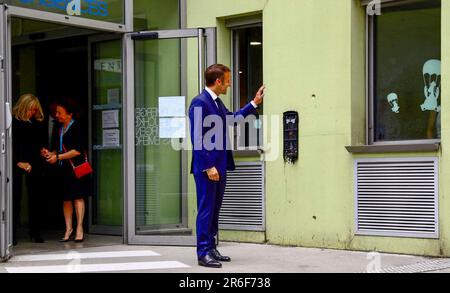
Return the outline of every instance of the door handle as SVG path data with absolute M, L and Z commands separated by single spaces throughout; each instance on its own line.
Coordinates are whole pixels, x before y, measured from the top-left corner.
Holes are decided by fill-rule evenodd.
M 6 123 L 6 129 L 9 129 L 11 127 L 12 123 L 12 117 L 10 104 L 11 103 L 7 102 L 5 103 Z
M 6 150 L 5 141 L 5 133 L 2 133 L 1 136 L 1 153 L 4 154 L 5 154 Z

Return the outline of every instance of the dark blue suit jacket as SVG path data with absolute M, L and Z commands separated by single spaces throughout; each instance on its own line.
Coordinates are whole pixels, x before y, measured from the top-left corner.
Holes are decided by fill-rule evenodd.
M 231 112 L 222 104 L 219 109 L 213 99 L 207 91 L 203 90 L 201 94 L 194 98 L 190 105 L 189 112 L 191 140 L 194 149 L 191 167 L 191 173 L 196 174 L 200 174 L 209 168 L 216 167 L 220 176 L 223 176 L 227 170 L 234 170 L 235 166 L 231 150 L 226 148 L 227 142 L 227 133 L 226 116 L 231 115 L 235 117 L 240 115 L 245 117 L 251 114 L 257 114 L 256 110 L 251 103 L 248 104 L 236 113 Z M 223 129 L 221 132 L 222 147 L 210 149 L 212 148 L 204 144 L 205 138 L 205 134 L 213 128 L 215 124 L 210 127 L 203 125 L 203 122 L 208 115 L 216 115 L 222 121 Z M 196 107 L 201 110 L 201 117 L 194 117 Z M 215 142 L 219 138 L 215 137 L 212 139 L 206 139 Z

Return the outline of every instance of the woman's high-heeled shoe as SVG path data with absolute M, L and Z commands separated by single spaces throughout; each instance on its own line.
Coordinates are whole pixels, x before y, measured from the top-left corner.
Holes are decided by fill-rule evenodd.
M 60 242 L 67 242 L 74 239 L 74 231 L 72 228 L 72 231 L 70 233 L 68 238 L 63 238 L 58 241 Z
M 74 242 L 76 243 L 80 243 L 84 241 L 84 231 L 81 239 L 75 239 Z

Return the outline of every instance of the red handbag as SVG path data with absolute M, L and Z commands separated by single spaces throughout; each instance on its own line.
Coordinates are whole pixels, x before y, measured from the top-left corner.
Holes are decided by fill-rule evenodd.
M 90 174 L 93 172 L 92 168 L 90 164 L 87 160 L 87 155 L 86 157 L 86 162 L 83 163 L 78 166 L 75 167 L 71 162 L 75 175 L 78 179 Z
M 87 153 L 85 152 L 84 151 L 85 157 L 85 162 L 77 166 L 74 165 L 71 159 L 69 159 L 69 161 L 73 169 L 75 176 L 79 179 L 83 177 L 92 173 L 94 171 L 93 170 L 89 162 L 88 161 Z M 63 148 L 65 152 L 67 152 L 64 146 L 63 144 Z

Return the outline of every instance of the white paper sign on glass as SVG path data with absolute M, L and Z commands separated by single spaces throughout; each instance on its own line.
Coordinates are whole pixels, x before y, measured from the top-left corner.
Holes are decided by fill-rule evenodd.
M 102 112 L 102 126 L 104 129 L 107 128 L 118 128 L 119 126 L 119 110 L 108 110 Z
M 159 117 L 184 117 L 186 116 L 185 111 L 185 97 L 183 96 L 175 96 L 171 97 L 159 97 Z
M 120 130 L 118 129 L 107 129 L 103 130 L 103 146 L 106 147 L 119 147 L 120 145 Z
M 107 92 L 107 96 L 108 104 L 119 104 L 120 94 L 120 89 L 118 88 L 114 88 L 112 89 L 108 89 Z
M 94 61 L 94 69 L 97 71 L 102 71 L 120 73 L 122 72 L 122 68 L 121 61 L 120 59 L 107 58 L 105 59 L 98 59 Z
M 182 118 L 178 117 L 175 117 L 171 118 L 160 118 L 159 121 L 159 137 L 162 138 L 186 138 L 186 118 L 184 117 Z

